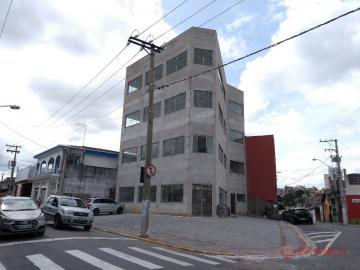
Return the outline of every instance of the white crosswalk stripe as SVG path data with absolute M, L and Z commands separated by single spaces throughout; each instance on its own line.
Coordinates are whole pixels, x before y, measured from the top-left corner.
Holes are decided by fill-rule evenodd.
M 183 266 L 192 266 L 192 264 L 182 261 L 166 256 L 156 253 L 149 251 L 146 250 L 141 248 L 135 247 L 128 247 L 131 249 L 136 251 L 150 256 L 155 257 L 162 260 L 170 262 Z
M 217 265 L 221 263 L 217 262 L 201 258 L 187 254 L 178 252 L 171 250 L 166 249 L 159 247 L 152 247 L 155 249 L 169 253 L 175 255 L 180 256 L 194 260 L 198 261 L 212 265 Z
M 333 239 L 331 238 L 329 239 L 319 240 L 313 242 L 318 243 L 329 242 Z
M 123 270 L 123 269 L 119 267 L 109 263 L 91 255 L 79 250 L 66 250 L 65 252 L 76 257 L 81 260 L 87 263 L 104 270 Z
M 214 255 L 202 255 L 204 256 L 215 259 L 226 262 L 231 263 L 237 263 L 237 261 L 232 260 L 228 258 L 222 257 L 224 256 Z
M 0 270 L 6 270 L 5 266 L 0 262 Z
M 107 253 L 117 257 L 131 262 L 139 265 L 145 268 L 150 269 L 159 269 L 163 268 L 163 267 L 144 260 L 121 252 L 110 248 L 100 248 L 98 249 Z
M 317 235 L 309 237 L 309 238 L 313 239 L 318 238 L 329 237 L 333 237 L 337 234 L 336 233 L 334 234 L 325 234 Z
M 36 266 L 40 269 L 43 270 L 63 270 L 65 269 L 53 262 L 53 261 L 42 254 L 36 254 L 32 255 L 29 255 L 25 257 L 28 259 Z M 1 270 L 1 266 L 0 268 Z
M 315 232 L 307 233 L 308 236 L 313 235 L 328 234 L 336 234 L 339 232 L 333 231 L 328 231 L 326 232 Z

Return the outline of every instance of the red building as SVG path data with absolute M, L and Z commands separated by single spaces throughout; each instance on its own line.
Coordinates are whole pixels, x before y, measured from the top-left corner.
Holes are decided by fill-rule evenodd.
M 246 154 L 247 180 L 248 202 L 248 213 L 251 214 L 260 215 L 267 214 L 267 210 L 271 205 L 277 201 L 276 165 L 275 156 L 275 148 L 273 135 L 265 135 L 263 136 L 248 136 L 245 138 Z
M 354 174 L 348 174 L 346 178 L 346 197 L 347 209 L 348 219 L 349 223 L 357 224 L 360 223 L 360 174 L 356 173 L 352 173 Z

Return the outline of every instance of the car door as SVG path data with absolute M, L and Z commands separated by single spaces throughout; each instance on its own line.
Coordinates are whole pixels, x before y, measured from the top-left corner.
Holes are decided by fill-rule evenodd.
M 110 199 L 106 199 L 108 206 L 109 212 L 115 212 L 117 209 L 117 204 L 114 200 Z

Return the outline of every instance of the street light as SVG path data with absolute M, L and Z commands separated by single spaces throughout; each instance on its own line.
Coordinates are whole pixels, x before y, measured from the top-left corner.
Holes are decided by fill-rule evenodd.
M 11 109 L 16 110 L 20 109 L 20 106 L 16 105 L 0 105 L 0 107 L 9 107 Z
M 324 162 L 319 159 L 313 158 L 312 161 L 318 161 L 325 165 L 329 168 L 331 169 L 331 166 L 328 165 Z

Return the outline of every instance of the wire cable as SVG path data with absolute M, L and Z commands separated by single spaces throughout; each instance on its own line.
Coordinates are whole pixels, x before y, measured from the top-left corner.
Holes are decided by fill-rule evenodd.
M 0 40 L 4 31 L 8 16 L 13 2 L 13 0 L 11 0 L 11 1 L 8 8 L 4 21 L 2 27 L 0 34 Z
M 226 63 L 197 74 L 181 79 L 177 80 L 161 86 L 157 87 L 156 88 L 156 89 L 160 89 L 191 79 L 205 74 L 234 63 L 250 57 L 280 45 L 288 41 L 301 36 L 307 33 L 317 29 L 341 18 L 351 14 L 359 11 L 360 7 L 355 9 L 354 9 L 322 23 L 307 29 L 301 32 L 296 34 L 277 42 L 270 45 L 257 50 L 244 56 L 237 58 Z

